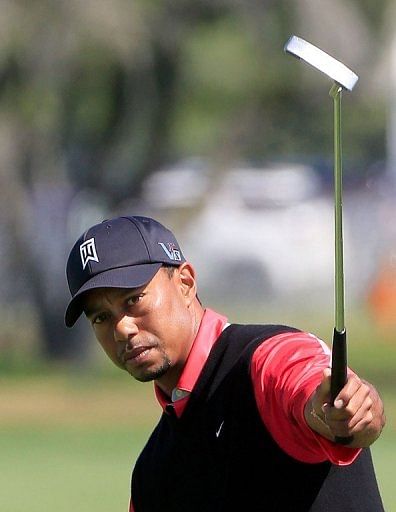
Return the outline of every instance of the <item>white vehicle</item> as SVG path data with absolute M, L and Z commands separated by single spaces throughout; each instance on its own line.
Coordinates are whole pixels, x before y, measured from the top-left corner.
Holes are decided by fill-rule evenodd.
M 311 167 L 287 164 L 264 169 L 236 169 L 227 173 L 216 193 L 208 199 L 206 208 L 191 223 L 182 243 L 186 257 L 195 263 L 202 288 L 212 297 L 221 299 L 231 293 L 239 291 L 253 299 L 265 299 L 292 297 L 303 292 L 331 292 L 334 281 L 334 250 L 333 199 L 321 194 L 318 176 Z M 346 248 L 346 258 L 350 251 Z

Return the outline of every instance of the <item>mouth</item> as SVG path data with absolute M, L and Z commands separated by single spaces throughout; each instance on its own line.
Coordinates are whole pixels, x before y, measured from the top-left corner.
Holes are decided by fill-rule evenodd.
M 122 359 L 125 365 L 131 365 L 139 364 L 145 361 L 153 347 L 151 346 L 139 346 L 130 351 L 124 351 L 123 356 L 122 354 Z

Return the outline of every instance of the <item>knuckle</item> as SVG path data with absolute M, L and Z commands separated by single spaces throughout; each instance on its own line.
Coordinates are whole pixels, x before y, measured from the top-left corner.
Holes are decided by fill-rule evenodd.
M 344 412 L 347 417 L 351 417 L 355 414 L 355 410 L 352 404 L 350 403 L 348 403 L 345 407 Z
M 357 425 L 357 431 L 363 431 L 370 427 L 373 423 L 373 416 L 371 412 L 368 412 L 361 420 Z
M 360 387 L 362 384 L 362 382 L 360 378 L 356 375 L 352 375 L 349 379 L 350 382 L 354 384 L 358 387 Z
M 370 387 L 366 384 L 362 384 L 362 389 L 364 392 L 365 396 L 370 396 L 371 391 Z

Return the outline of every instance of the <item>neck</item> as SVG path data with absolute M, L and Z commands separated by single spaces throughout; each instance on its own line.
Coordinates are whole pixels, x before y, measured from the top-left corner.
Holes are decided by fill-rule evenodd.
M 190 335 L 186 344 L 185 356 L 180 363 L 172 365 L 166 373 L 159 379 L 155 381 L 159 388 L 170 398 L 174 389 L 176 388 L 183 370 L 192 346 L 196 338 L 204 314 L 204 310 L 199 301 L 196 299 L 191 305 L 191 330 Z

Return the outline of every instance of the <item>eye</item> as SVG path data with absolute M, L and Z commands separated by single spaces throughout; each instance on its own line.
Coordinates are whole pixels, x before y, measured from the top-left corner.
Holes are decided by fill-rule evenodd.
M 100 313 L 94 316 L 91 321 L 93 325 L 94 324 L 102 324 L 108 317 L 108 315 L 107 314 L 103 312 L 104 313 Z
M 128 297 L 126 302 L 128 306 L 133 306 L 140 302 L 144 295 L 144 293 L 141 293 L 133 295 L 129 297 Z

